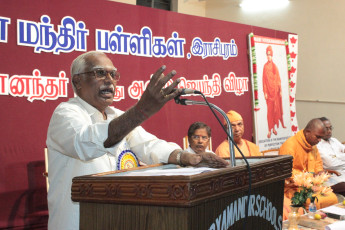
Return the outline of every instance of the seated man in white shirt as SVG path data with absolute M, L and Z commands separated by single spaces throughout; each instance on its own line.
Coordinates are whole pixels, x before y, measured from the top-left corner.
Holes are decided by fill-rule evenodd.
M 211 129 L 209 126 L 202 122 L 193 122 L 195 123 L 191 124 L 188 130 L 188 137 L 189 147 L 185 150 L 191 153 L 213 152 L 211 151 L 213 150 L 208 150 L 207 147 L 209 146 L 211 135 Z
M 326 134 L 321 140 L 318 144 L 317 147 L 320 153 L 323 163 L 323 167 L 327 170 L 332 173 L 331 176 L 327 182 L 331 187 L 335 193 L 338 193 L 345 196 L 345 146 L 338 141 L 337 139 L 332 137 L 332 131 L 333 127 L 329 119 L 325 117 L 321 117 L 320 119 L 324 124 L 326 128 Z
M 175 89 L 181 79 L 175 80 L 170 86 L 163 88 L 168 81 L 176 74 L 174 70 L 166 75 L 162 74 L 167 67 L 163 66 L 154 73 L 147 87 L 140 100 L 132 107 L 124 112 L 111 106 L 115 93 L 117 83 L 121 77 L 112 62 L 103 52 L 91 51 L 81 55 L 74 60 L 71 66 L 72 86 L 77 97 L 71 99 L 67 102 L 62 103 L 54 110 L 48 129 L 46 144 L 48 148 L 49 178 L 50 187 L 48 193 L 48 201 L 49 215 L 48 230 L 56 229 L 73 230 L 79 229 L 79 203 L 71 201 L 71 186 L 73 177 L 139 166 L 139 160 L 147 164 L 162 163 L 168 163 L 184 165 L 207 165 L 211 167 L 226 167 L 229 163 L 211 153 L 192 154 L 181 150 L 179 146 L 159 139 L 142 128 L 140 124 L 157 112 L 170 100 L 181 94 L 182 89 Z

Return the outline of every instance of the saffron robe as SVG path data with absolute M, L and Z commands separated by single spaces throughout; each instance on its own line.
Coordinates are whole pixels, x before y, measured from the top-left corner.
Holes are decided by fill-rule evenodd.
M 238 146 L 244 155 L 245 156 L 262 156 L 261 152 L 259 151 L 259 147 L 255 144 L 245 139 L 242 139 L 243 143 L 241 146 Z M 224 140 L 217 148 L 215 152 L 216 154 L 217 155 L 221 157 L 230 157 L 230 153 L 228 140 Z M 235 157 L 242 157 L 241 155 L 235 146 L 234 145 Z
M 274 129 L 274 125 L 278 125 L 276 126 L 279 127 L 279 119 L 284 127 L 283 117 L 282 100 L 281 81 L 279 71 L 276 65 L 272 62 L 266 62 L 263 69 L 263 91 L 265 95 L 267 95 L 266 101 L 267 107 L 267 114 L 268 130 L 270 131 Z
M 293 156 L 293 161 L 292 174 L 304 172 L 317 173 L 323 171 L 323 163 L 317 148 L 316 146 L 312 146 L 308 143 L 302 129 L 296 135 L 291 137 L 285 141 L 282 145 L 279 150 L 279 155 L 289 155 Z M 284 195 L 284 202 L 283 219 L 286 220 L 290 211 L 291 199 L 296 191 L 298 191 L 298 187 L 294 185 L 292 177 L 285 180 Z M 332 205 L 338 203 L 336 195 L 332 192 L 325 195 L 317 195 L 318 201 L 315 199 L 315 203 L 318 209 L 327 207 Z M 302 212 L 302 209 L 298 210 Z

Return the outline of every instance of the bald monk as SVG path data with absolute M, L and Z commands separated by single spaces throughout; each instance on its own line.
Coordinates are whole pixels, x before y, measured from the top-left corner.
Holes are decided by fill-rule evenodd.
M 326 134 L 326 130 L 324 125 L 322 121 L 318 119 L 312 119 L 303 130 L 300 130 L 296 135 L 291 137 L 285 141 L 279 150 L 279 155 L 289 155 L 293 156 L 293 163 L 292 174 L 300 173 L 304 171 L 316 174 L 324 172 L 323 163 L 318 150 L 316 146 L 320 141 L 322 137 Z M 284 202 L 283 219 L 286 220 L 290 211 L 291 199 L 296 191 L 297 191 L 297 187 L 295 186 L 291 176 L 291 178 L 286 179 L 285 183 L 284 194 Z M 315 202 L 317 209 L 324 208 L 337 203 L 338 201 L 336 195 L 332 192 L 325 195 L 317 195 L 318 201 L 315 200 Z M 302 209 L 299 210 L 302 212 Z
M 277 132 L 275 128 L 275 124 L 279 129 L 279 120 L 281 123 L 283 128 L 285 128 L 283 118 L 282 98 L 281 81 L 280 76 L 278 68 L 275 64 L 272 59 L 273 55 L 273 51 L 270 45 L 266 48 L 267 61 L 264 66 L 263 71 L 263 91 L 267 106 L 267 114 L 268 132 L 267 137 L 270 138 L 271 136 L 271 130 L 277 136 Z
M 233 138 L 236 143 L 240 149 L 244 156 L 260 156 L 262 155 L 257 145 L 247 140 L 242 138 L 242 137 L 244 133 L 244 124 L 242 116 L 238 113 L 236 111 L 230 110 L 227 114 L 228 117 L 231 123 L 233 134 Z M 229 144 L 227 139 L 226 139 L 218 146 L 215 153 L 219 156 L 222 157 L 230 157 Z M 235 146 L 234 145 L 235 157 L 241 157 L 241 155 Z M 225 121 L 224 122 L 225 127 L 227 125 Z

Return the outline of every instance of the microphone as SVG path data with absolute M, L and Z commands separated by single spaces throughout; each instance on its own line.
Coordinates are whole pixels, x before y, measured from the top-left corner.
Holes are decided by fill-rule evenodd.
M 209 107 L 218 120 L 221 125 L 222 123 L 216 115 L 213 110 L 214 109 L 218 111 L 224 118 L 227 124 L 227 130 L 223 127 L 224 130 L 229 138 L 228 137 L 231 166 L 236 166 L 234 148 L 234 144 L 236 145 L 233 140 L 233 136 L 232 132 L 231 123 L 226 113 L 218 107 L 212 103 L 208 103 L 206 97 L 201 93 L 205 101 L 197 101 L 185 99 L 182 99 L 178 96 L 174 98 L 176 104 L 185 105 L 205 105 Z M 240 152 L 241 153 L 240 149 L 236 146 Z M 245 160 L 246 160 L 244 156 L 242 155 Z
M 183 88 L 182 91 L 181 95 L 194 94 L 201 94 L 201 92 L 197 90 L 187 88 Z
M 183 95 L 194 94 L 198 94 L 202 95 L 202 93 L 200 91 L 192 89 L 186 88 L 182 88 L 182 90 L 181 94 L 175 97 L 174 99 L 176 104 L 187 105 L 187 103 L 186 102 L 190 100 L 184 99 L 180 99 L 180 96 Z M 174 91 L 178 90 L 176 89 L 172 90 Z M 189 106 L 189 103 L 188 104 Z
M 195 101 L 186 99 L 182 99 L 178 96 L 174 98 L 176 104 L 185 105 L 208 105 L 205 102 L 201 101 Z
M 197 90 L 186 88 L 182 88 L 182 93 L 180 95 L 195 94 L 201 94 L 201 92 Z
M 236 166 L 234 147 L 234 145 L 242 156 L 247 166 L 248 174 L 248 193 L 247 198 L 248 198 L 245 203 L 245 221 L 243 227 L 243 229 L 247 229 L 245 227 L 247 220 L 249 207 L 249 203 L 251 191 L 252 177 L 250 165 L 248 161 L 236 143 L 233 138 L 231 123 L 226 113 L 214 104 L 208 102 L 204 94 L 198 91 L 191 90 L 195 92 L 192 93 L 200 94 L 204 98 L 205 102 L 201 101 L 196 101 L 184 99 L 180 99 L 179 95 L 175 97 L 175 102 L 176 104 L 187 105 L 207 105 L 211 110 L 214 115 L 215 116 L 225 132 L 227 134 L 228 138 L 231 165 L 232 167 Z M 227 124 L 227 130 L 222 124 L 222 123 L 218 117 L 215 113 L 214 110 L 215 110 L 221 114 L 224 118 Z M 186 92 L 187 89 L 183 89 L 184 91 L 182 92 Z M 189 88 L 187 92 L 191 92 L 189 90 Z

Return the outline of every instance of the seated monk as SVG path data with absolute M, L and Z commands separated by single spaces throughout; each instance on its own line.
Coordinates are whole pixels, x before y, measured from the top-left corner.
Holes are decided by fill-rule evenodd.
M 244 133 L 244 124 L 242 116 L 238 113 L 232 110 L 230 110 L 227 114 L 228 117 L 231 123 L 233 135 L 233 138 L 235 142 L 240 149 L 244 156 L 260 156 L 262 155 L 257 145 L 247 140 L 242 138 L 242 137 Z M 215 152 L 218 156 L 223 157 L 230 157 L 230 153 L 228 140 L 226 139 L 218 146 Z M 242 157 L 237 148 L 234 145 L 235 157 Z M 224 122 L 225 127 L 227 125 L 225 121 Z
M 285 141 L 282 145 L 279 150 L 279 155 L 289 155 L 293 156 L 293 161 L 292 174 L 304 172 L 309 172 L 315 174 L 324 172 L 323 163 L 318 150 L 316 146 L 324 135 L 326 134 L 326 130 L 324 125 L 322 121 L 318 119 L 312 119 L 303 130 L 300 130 L 296 135 L 291 137 Z M 284 200 L 283 219 L 286 220 L 290 211 L 291 199 L 296 191 L 298 190 L 298 187 L 294 185 L 292 178 L 288 178 L 285 182 L 284 195 Z M 331 205 L 338 203 L 336 195 L 332 192 L 322 195 L 318 195 L 315 202 L 317 209 L 324 208 Z M 303 212 L 303 210 L 301 209 L 298 211 Z

